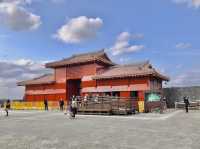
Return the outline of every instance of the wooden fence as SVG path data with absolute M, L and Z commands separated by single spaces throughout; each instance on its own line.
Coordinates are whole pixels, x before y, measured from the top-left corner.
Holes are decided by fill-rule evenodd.
M 137 99 L 129 98 L 116 97 L 108 96 L 102 96 L 100 97 L 91 97 L 86 99 L 88 100 L 84 100 L 83 97 L 79 97 L 78 100 L 78 111 L 79 113 L 83 113 L 108 114 L 128 114 L 135 113 L 136 111 L 140 112 L 144 112 L 144 104 L 141 104 L 142 102 L 145 103 L 142 101 L 138 101 Z M 137 104 L 140 103 L 140 104 L 141 105 Z

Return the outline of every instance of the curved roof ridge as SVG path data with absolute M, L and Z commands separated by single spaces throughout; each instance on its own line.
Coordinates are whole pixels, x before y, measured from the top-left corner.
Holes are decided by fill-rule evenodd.
M 128 77 L 145 76 L 154 76 L 162 79 L 167 81 L 170 79 L 166 76 L 161 74 L 162 73 L 157 72 L 155 68 L 153 68 L 149 61 L 145 61 L 141 63 L 137 63 L 125 65 L 119 65 L 113 66 L 109 68 L 105 71 L 104 72 L 93 77 L 93 79 L 103 79 L 120 78 Z
M 73 54 L 71 57 L 83 56 L 88 55 L 95 55 L 100 54 L 98 55 L 103 54 L 105 53 L 103 48 L 102 50 L 101 48 L 101 50 L 89 52 L 85 53 Z
M 104 50 L 105 49 L 101 49 L 101 50 L 90 52 L 77 54 L 73 54 L 72 56 L 61 59 L 60 61 L 65 60 L 69 60 L 76 57 L 81 56 L 89 55 L 98 54 L 102 52 L 103 54 Z
M 142 61 L 133 63 L 125 64 L 118 64 L 111 67 L 109 68 L 113 68 L 124 67 L 136 67 L 148 65 L 151 65 L 149 60 L 145 60 L 147 61 Z
M 144 60 L 146 61 L 140 61 L 132 63 L 121 65 L 124 66 L 137 66 L 144 65 L 142 66 L 150 64 L 150 61 L 148 60 Z
M 48 73 L 50 74 L 45 74 L 38 77 L 32 79 L 19 82 L 17 82 L 17 85 L 20 86 L 28 85 L 41 84 L 50 84 L 54 82 L 55 81 L 54 76 L 55 75 Z
M 34 80 L 40 79 L 44 77 L 50 76 L 54 75 L 51 73 L 47 73 L 45 74 L 44 74 L 38 77 L 31 79 Z
M 64 59 L 48 63 L 47 62 L 45 66 L 48 68 L 60 67 L 62 66 L 75 64 L 88 62 L 93 61 L 99 61 L 110 66 L 114 65 L 114 64 L 108 57 L 104 50 L 104 49 L 98 51 L 85 53 L 81 54 L 73 55 L 71 57 Z

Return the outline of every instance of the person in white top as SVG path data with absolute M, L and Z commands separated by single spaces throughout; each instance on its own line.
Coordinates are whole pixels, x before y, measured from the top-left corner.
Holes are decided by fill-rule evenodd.
M 75 118 L 75 116 L 77 113 L 77 108 L 78 104 L 77 106 L 77 100 L 75 96 L 73 95 L 71 104 L 71 108 L 72 118 Z
M 3 113 L 3 109 L 4 105 L 2 104 L 0 104 L 0 108 L 1 116 Z
M 83 102 L 87 102 L 87 95 L 85 95 L 83 100 L 85 101 Z

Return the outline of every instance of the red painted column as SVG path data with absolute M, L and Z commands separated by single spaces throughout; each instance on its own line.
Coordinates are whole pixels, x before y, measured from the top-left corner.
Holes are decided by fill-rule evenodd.
M 125 97 L 129 98 L 130 96 L 130 92 L 128 91 L 121 91 L 120 93 L 120 97 Z
M 139 101 L 144 101 L 145 97 L 144 91 L 138 91 L 138 95 Z

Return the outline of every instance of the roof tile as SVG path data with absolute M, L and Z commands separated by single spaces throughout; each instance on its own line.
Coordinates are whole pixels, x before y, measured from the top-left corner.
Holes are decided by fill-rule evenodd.
M 99 80 L 100 79 L 109 79 L 114 78 L 131 77 L 148 76 L 150 75 L 161 78 L 162 79 L 168 81 L 169 79 L 169 78 L 161 74 L 155 70 L 149 62 L 150 61 L 144 61 L 146 62 L 132 64 L 126 65 L 116 65 L 112 67 L 111 67 L 106 71 L 93 77 L 93 79 Z

